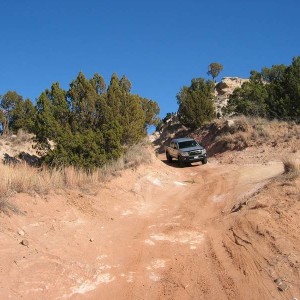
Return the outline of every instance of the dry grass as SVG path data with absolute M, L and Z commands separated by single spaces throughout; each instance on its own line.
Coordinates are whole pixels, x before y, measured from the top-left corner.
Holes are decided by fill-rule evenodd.
M 10 213 L 21 214 L 23 214 L 14 204 L 10 202 L 8 197 L 0 197 L 0 212 L 1 212 L 7 215 L 10 215 Z
M 87 172 L 84 170 L 73 167 L 70 167 L 58 169 L 51 169 L 46 167 L 40 168 L 31 167 L 25 164 L 9 165 L 0 164 L 0 211 L 13 210 L 13 206 L 10 206 L 9 200 L 2 200 L 7 199 L 13 194 L 22 192 L 29 193 L 47 194 L 51 190 L 78 188 L 86 188 L 89 186 L 94 186 L 108 180 L 113 176 L 120 173 L 120 171 L 130 168 L 135 168 L 142 164 L 149 164 L 152 160 L 152 154 L 149 148 L 149 146 L 144 143 L 143 144 L 132 146 L 126 152 L 119 160 L 112 162 L 93 172 Z
M 26 192 L 28 193 L 35 192 L 43 194 L 47 193 L 49 189 L 58 188 L 62 187 L 62 182 L 61 178 L 58 178 L 56 171 L 49 170 L 43 169 L 37 169 L 29 166 L 25 164 L 11 165 L 6 165 L 0 164 L 0 196 L 7 196 L 15 192 L 19 193 L 22 192 Z
M 217 137 L 216 141 L 221 142 L 223 143 L 227 150 L 241 150 L 247 147 L 248 145 L 248 137 L 249 135 L 245 132 L 237 132 L 233 134 L 229 133 L 224 134 L 221 136 Z
M 32 143 L 33 135 L 34 134 L 30 134 L 22 129 L 19 129 L 17 133 L 18 134 L 14 134 L 1 136 L 1 139 L 5 141 L 7 145 L 11 144 L 16 147 L 16 146 L 21 145 L 25 143 Z
M 224 145 L 224 150 L 242 150 L 250 146 L 255 146 L 263 144 L 273 144 L 275 147 L 277 143 L 285 143 L 296 144 L 292 150 L 293 154 L 297 152 L 298 142 L 300 134 L 299 128 L 296 124 L 288 123 L 289 122 L 270 121 L 260 118 L 254 118 L 241 116 L 226 121 L 222 120 L 218 120 L 217 128 L 222 128 L 219 135 L 216 136 L 215 141 Z
M 300 161 L 294 157 L 292 156 L 284 159 L 283 158 L 284 171 L 285 175 L 290 179 L 292 179 L 296 178 L 300 176 Z
M 98 176 L 103 182 L 112 176 L 118 174 L 120 171 L 131 168 L 135 169 L 140 165 L 144 164 L 148 164 L 152 163 L 153 155 L 149 145 L 145 141 L 140 144 L 131 146 L 132 147 L 128 148 L 124 155 L 119 159 L 106 165 L 98 171 Z

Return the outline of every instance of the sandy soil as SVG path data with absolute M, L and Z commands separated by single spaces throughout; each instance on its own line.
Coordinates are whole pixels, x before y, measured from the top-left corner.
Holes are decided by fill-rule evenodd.
M 242 164 L 228 164 L 212 158 L 207 165 L 196 164 L 190 167 L 178 168 L 176 163 L 167 165 L 164 156 L 159 156 L 152 165 L 140 167 L 136 170 L 128 170 L 101 187 L 91 191 L 74 191 L 51 194 L 43 197 L 18 193 L 12 200 L 24 214 L 7 216 L 1 214 L 0 223 L 1 247 L 0 252 L 0 299 L 189 299 L 287 299 L 300 298 L 299 269 L 300 265 L 299 216 L 299 179 L 287 181 L 278 176 L 284 171 L 281 162 L 252 163 L 247 161 Z

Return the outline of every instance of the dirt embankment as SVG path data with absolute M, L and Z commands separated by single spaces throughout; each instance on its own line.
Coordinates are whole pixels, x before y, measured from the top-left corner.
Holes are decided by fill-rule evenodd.
M 45 196 L 22 194 L 17 194 L 9 200 L 17 207 L 20 214 L 0 215 L 1 248 L 0 253 L 0 299 L 181 299 L 300 299 L 300 244 L 299 240 L 300 180 L 297 176 L 282 175 L 284 169 L 279 153 L 293 153 L 296 157 L 300 151 L 283 146 L 274 147 L 271 143 L 262 147 L 249 147 L 237 152 L 226 151 L 210 158 L 207 165 L 196 164 L 186 168 L 178 168 L 176 163 L 168 164 L 163 155 L 159 155 L 151 165 L 141 166 L 135 170 L 127 170 L 103 185 L 86 190 L 56 191 Z

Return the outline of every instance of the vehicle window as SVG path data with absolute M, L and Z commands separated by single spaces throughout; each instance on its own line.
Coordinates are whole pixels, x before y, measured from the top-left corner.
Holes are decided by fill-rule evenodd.
M 187 148 L 192 147 L 194 147 L 198 145 L 196 141 L 193 140 L 191 141 L 180 142 L 179 145 L 179 149 Z

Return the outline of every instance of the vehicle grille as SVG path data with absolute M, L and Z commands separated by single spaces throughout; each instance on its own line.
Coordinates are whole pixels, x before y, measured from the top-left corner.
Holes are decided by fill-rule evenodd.
M 197 150 L 193 151 L 190 151 L 189 154 L 191 156 L 202 154 L 202 150 Z

